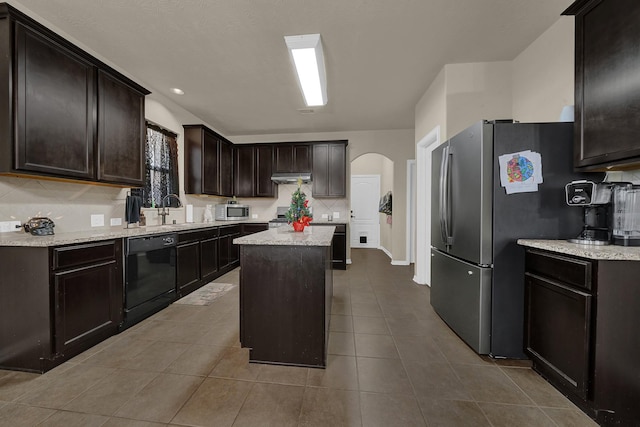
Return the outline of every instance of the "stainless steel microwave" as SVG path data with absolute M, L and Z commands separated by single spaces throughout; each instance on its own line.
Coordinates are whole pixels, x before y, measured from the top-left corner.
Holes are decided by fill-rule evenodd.
M 219 220 L 223 221 L 228 220 L 242 220 L 249 219 L 250 215 L 250 207 L 246 205 L 234 204 L 217 204 L 215 208 L 215 220 Z

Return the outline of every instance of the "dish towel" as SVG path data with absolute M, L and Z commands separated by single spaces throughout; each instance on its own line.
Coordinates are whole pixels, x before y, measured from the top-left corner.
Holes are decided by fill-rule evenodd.
M 125 219 L 128 224 L 135 223 L 139 222 L 140 218 L 140 210 L 142 206 L 142 198 L 138 196 L 127 195 L 126 199 L 125 210 Z

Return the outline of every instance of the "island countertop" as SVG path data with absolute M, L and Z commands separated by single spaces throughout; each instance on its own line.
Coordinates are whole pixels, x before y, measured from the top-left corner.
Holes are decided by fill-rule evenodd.
M 233 244 L 244 245 L 288 246 L 331 246 L 334 232 L 336 226 L 326 226 L 310 226 L 305 228 L 304 232 L 295 232 L 289 227 L 284 227 L 272 228 L 268 230 L 237 238 L 233 240 Z
M 587 245 L 572 243 L 565 240 L 520 239 L 516 242 L 522 246 L 534 248 L 596 260 L 640 261 L 640 247 L 629 247 L 613 245 L 598 246 L 594 245 Z

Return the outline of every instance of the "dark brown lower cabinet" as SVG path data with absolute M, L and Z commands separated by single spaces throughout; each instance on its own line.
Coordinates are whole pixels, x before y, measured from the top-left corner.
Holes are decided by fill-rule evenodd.
M 640 336 L 637 332 L 640 316 L 638 305 L 640 298 L 640 261 L 594 260 L 534 249 L 527 249 L 525 279 L 526 291 L 525 348 L 533 362 L 533 368 L 601 425 L 638 426 L 640 421 L 640 355 Z
M 233 240 L 238 237 L 240 237 L 240 225 L 228 225 L 220 227 L 219 254 L 219 266 L 221 274 L 223 274 L 239 266 L 240 262 L 239 257 L 239 249 L 238 245 L 233 244 Z
M 539 277 L 527 273 L 525 283 L 528 306 L 526 349 L 535 361 L 538 370 L 544 372 L 545 376 L 552 377 L 583 399 L 587 398 L 590 367 L 592 310 L 592 296 L 586 293 L 568 286 Z
M 217 227 L 213 227 L 205 229 L 180 232 L 178 236 L 177 259 L 177 293 L 179 297 L 186 295 L 219 276 L 218 257 L 219 232 Z
M 332 247 L 332 263 L 333 269 L 340 270 L 346 270 L 347 249 L 346 224 L 316 223 L 311 222 L 313 226 L 335 226 L 336 228 L 333 238 Z
M 122 320 L 123 298 L 122 239 L 56 247 L 0 247 L 0 269 L 3 273 L 3 280 L 0 289 L 0 368 L 39 372 L 45 372 L 116 333 Z
M 200 270 L 200 242 L 197 241 L 185 243 L 177 245 L 177 293 L 178 297 L 184 296 L 197 288 L 201 279 Z

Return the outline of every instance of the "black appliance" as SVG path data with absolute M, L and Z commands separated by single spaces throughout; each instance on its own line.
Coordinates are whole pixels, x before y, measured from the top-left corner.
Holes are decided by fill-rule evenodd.
M 176 299 L 176 255 L 177 233 L 136 237 L 126 239 L 124 300 L 124 320 L 121 329 L 127 328 L 167 306 Z
M 566 201 L 567 205 L 581 207 L 584 213 L 583 228 L 579 235 L 574 238 L 568 239 L 569 242 L 581 244 L 600 245 L 606 245 L 610 244 L 611 236 L 611 230 L 610 213 L 612 192 L 614 184 L 605 182 L 597 183 L 585 180 L 579 180 L 568 183 L 565 187 Z
M 577 174 L 573 172 L 573 123 L 549 123 L 543 124 L 479 121 L 436 148 L 432 154 L 431 304 L 442 319 L 476 352 L 497 357 L 524 358 L 524 250 L 517 245 L 517 239 L 565 239 L 577 235 L 581 227 L 581 212 L 564 204 L 564 185 L 571 180 L 601 177 L 605 174 Z M 501 185 L 499 157 L 505 155 L 514 156 L 527 150 L 540 154 L 543 182 L 538 185 L 537 191 L 508 194 Z

